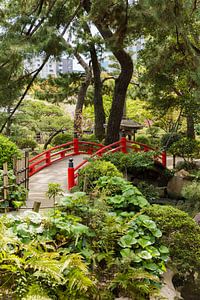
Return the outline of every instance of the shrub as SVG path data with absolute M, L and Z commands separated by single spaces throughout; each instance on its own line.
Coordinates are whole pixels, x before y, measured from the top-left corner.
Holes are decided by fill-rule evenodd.
M 194 162 L 186 161 L 179 161 L 176 165 L 176 169 L 179 170 L 184 169 L 188 171 L 194 170 L 198 168 L 197 167 L 195 163 Z
M 1 202 L 0 203 L 0 208 L 4 209 L 8 207 L 18 208 L 24 205 L 26 200 L 27 195 L 27 191 L 23 186 L 15 184 L 15 177 L 13 173 L 13 170 L 9 170 L 11 171 L 8 171 L 8 177 L 9 185 L 11 186 L 9 189 L 8 197 L 5 201 Z M 0 187 L 4 186 L 3 185 L 3 170 L 0 170 Z M 3 189 L 0 189 L 0 199 L 3 199 Z
M 183 137 L 185 138 L 182 138 L 178 141 L 173 143 L 173 144 L 169 149 L 170 152 L 174 155 L 182 157 L 185 161 L 192 161 L 193 158 L 199 154 L 199 145 L 198 141 Z
M 13 162 L 13 157 L 16 156 L 20 156 L 20 151 L 15 143 L 11 142 L 8 138 L 2 135 L 0 135 L 0 168 L 2 168 L 4 162 L 8 162 L 9 169 L 10 168 L 12 168 Z
M 94 142 L 99 143 L 99 141 L 94 134 L 91 134 L 87 135 L 89 134 L 84 134 L 81 139 L 83 141 Z
M 95 160 L 95 161 L 90 162 L 87 166 L 80 170 L 78 180 L 78 184 L 81 190 L 87 191 L 91 191 L 95 186 L 98 179 L 103 176 L 107 176 L 114 177 L 112 176 L 122 177 L 122 175 L 112 163 L 110 162 L 103 161 L 99 160 Z
M 187 213 L 180 210 L 176 208 L 169 206 L 153 205 L 144 209 L 144 213 L 148 215 L 155 221 L 162 232 L 162 240 L 163 244 L 169 247 L 171 262 L 172 268 L 184 275 L 194 271 L 199 271 L 200 265 L 200 258 L 199 254 L 200 244 L 200 227 L 196 223 Z
M 160 128 L 156 126 L 151 126 L 147 128 L 146 133 L 150 135 L 152 139 L 153 138 L 158 138 L 159 136 L 159 132 Z
M 141 181 L 143 182 L 139 182 L 139 184 L 137 186 L 140 191 L 141 191 L 144 196 L 149 202 L 159 199 L 159 193 L 155 186 L 151 184 L 145 183 L 147 182 Z
M 73 140 L 73 135 L 69 133 L 61 133 L 57 135 L 52 139 L 52 142 L 51 142 L 53 146 L 61 145 L 71 141 Z
M 182 191 L 182 195 L 186 200 L 186 204 L 188 207 L 188 208 L 193 210 L 194 211 L 198 212 L 200 208 L 200 183 L 198 182 L 192 182 L 192 183 L 184 187 Z
M 22 149 L 30 148 L 33 152 L 34 150 L 37 146 L 37 142 L 35 140 L 28 138 L 22 138 L 24 139 L 20 139 L 16 142 L 19 148 Z
M 173 133 L 167 133 L 162 136 L 161 141 L 161 146 L 166 149 L 169 149 L 172 145 L 174 143 L 180 140 L 181 138 L 181 134 L 175 132 Z
M 131 153 L 126 154 L 118 152 L 110 154 L 105 154 L 103 157 L 104 160 L 112 162 L 119 170 L 123 172 L 127 170 L 128 171 L 133 173 L 139 171 L 143 171 L 149 169 L 151 169 L 154 165 L 154 158 L 155 152 L 151 151 L 147 152 Z
M 138 137 L 137 135 L 136 142 L 137 142 L 148 145 L 150 144 L 149 138 L 145 135 L 139 135 Z

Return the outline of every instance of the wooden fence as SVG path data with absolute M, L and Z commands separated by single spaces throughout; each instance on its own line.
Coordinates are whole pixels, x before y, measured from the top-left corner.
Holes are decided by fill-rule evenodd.
M 9 198 L 9 193 L 13 190 L 14 186 L 19 185 L 23 185 L 28 191 L 29 187 L 29 153 L 25 151 L 24 156 L 24 157 L 20 159 L 14 158 L 13 161 L 13 174 L 16 178 L 13 180 L 9 180 L 9 171 L 7 162 L 6 161 L 3 165 L 3 175 L 2 186 L 0 187 L 1 193 L 1 197 L 0 202 L 3 202 Z

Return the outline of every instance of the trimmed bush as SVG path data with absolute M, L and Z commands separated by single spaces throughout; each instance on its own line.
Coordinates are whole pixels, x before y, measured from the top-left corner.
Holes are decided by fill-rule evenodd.
M 150 144 L 149 138 L 145 135 L 140 135 L 136 138 L 136 142 L 137 142 L 148 145 Z
M 180 210 L 176 208 L 169 206 L 153 205 L 144 209 L 144 213 L 150 216 L 157 224 L 163 234 L 161 239 L 163 244 L 164 244 L 169 248 L 172 267 L 176 270 L 184 275 L 190 271 L 199 271 L 200 265 L 200 257 L 199 253 L 200 245 L 200 227 L 196 223 L 187 213 Z
M 22 149 L 30 148 L 33 152 L 34 150 L 37 146 L 37 142 L 35 140 L 28 138 L 24 138 L 22 139 L 18 139 L 20 140 L 16 142 L 19 148 Z
M 103 161 L 99 160 L 95 160 L 95 161 L 90 162 L 87 166 L 80 170 L 78 180 L 78 184 L 81 190 L 87 191 L 88 192 L 92 190 L 96 186 L 96 182 L 99 178 L 103 176 L 107 176 L 114 177 L 114 176 L 118 177 L 122 177 L 122 175 L 114 165 L 110 162 Z
M 182 138 L 178 141 L 174 143 L 173 144 L 170 148 L 169 151 L 174 155 L 182 157 L 185 161 L 192 161 L 193 158 L 199 155 L 199 142 L 195 140 L 189 138 L 183 137 L 185 138 Z
M 64 144 L 73 140 L 73 138 L 72 134 L 68 133 L 61 133 L 57 135 L 52 139 L 52 143 L 50 143 L 54 146 L 60 145 Z
M 109 161 L 115 165 L 118 169 L 119 170 L 123 172 L 127 170 L 129 172 L 134 173 L 136 172 L 145 170 L 150 169 L 154 166 L 154 160 L 155 152 L 151 151 L 147 152 L 143 152 L 135 153 L 136 152 L 126 154 L 119 152 L 109 154 L 105 154 L 103 157 L 104 160 Z
M 2 135 L 0 135 L 0 168 L 2 168 L 4 162 L 7 162 L 10 169 L 11 168 L 12 168 L 13 162 L 13 158 L 16 154 L 16 156 L 20 156 L 20 151 L 17 146 L 16 144 L 11 141 L 6 137 Z

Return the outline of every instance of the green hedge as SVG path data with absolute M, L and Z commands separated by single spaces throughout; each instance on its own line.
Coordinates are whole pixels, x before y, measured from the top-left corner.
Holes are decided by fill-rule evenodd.
M 8 162 L 9 169 L 10 168 L 12 168 L 13 162 L 13 157 L 17 155 L 18 156 L 20 156 L 20 151 L 17 146 L 16 144 L 11 141 L 6 137 L 2 135 L 0 135 L 0 168 L 2 168 L 4 162 Z

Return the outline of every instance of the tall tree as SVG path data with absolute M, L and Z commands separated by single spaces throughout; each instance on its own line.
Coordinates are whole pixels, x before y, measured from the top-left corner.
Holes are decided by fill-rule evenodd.
M 199 55 L 200 51 L 199 33 L 199 17 L 200 5 L 198 1 L 193 1 L 189 0 L 183 1 L 180 0 L 172 1 L 161 0 L 163 1 L 140 0 L 135 8 L 137 12 L 138 20 L 137 24 L 142 28 L 144 36 L 148 37 L 142 54 L 143 64 L 146 69 L 146 74 L 142 78 L 145 82 L 150 84 L 151 96 L 151 101 L 153 106 L 159 108 L 162 113 L 173 107 L 181 111 L 187 122 L 187 136 L 194 139 L 194 123 L 200 117 L 199 113 L 200 97 L 199 99 L 200 85 L 200 59 Z
M 23 4 L 19 1 L 10 0 L 5 2 L 5 7 L 0 11 L 4 17 L 0 24 L 1 34 L 1 46 L 4 46 L 6 41 L 10 45 L 11 50 L 12 48 L 10 43 L 14 37 L 15 42 L 15 52 L 19 55 L 21 62 L 26 57 L 33 54 L 44 54 L 44 60 L 40 67 L 36 70 L 35 70 L 25 86 L 24 92 L 21 92 L 18 102 L 2 126 L 0 131 L 2 132 L 7 124 L 19 107 L 39 73 L 44 66 L 48 59 L 52 56 L 56 57 L 60 55 L 65 48 L 66 44 L 64 37 L 71 23 L 80 10 L 81 8 L 81 3 L 77 0 L 73 1 L 71 0 L 33 1 L 27 1 Z
M 98 1 L 83 0 L 83 6 L 85 10 L 89 15 L 90 18 L 97 28 L 100 33 L 104 39 L 107 46 L 112 52 L 120 64 L 121 70 L 120 74 L 115 81 L 115 85 L 113 98 L 112 105 L 108 122 L 106 140 L 105 138 L 105 143 L 108 144 L 118 140 L 119 136 L 120 125 L 123 114 L 123 110 L 126 96 L 127 89 L 131 79 L 133 71 L 133 65 L 131 57 L 125 50 L 125 40 L 127 32 L 129 16 L 129 5 L 128 1 L 101 1 L 101 3 Z

